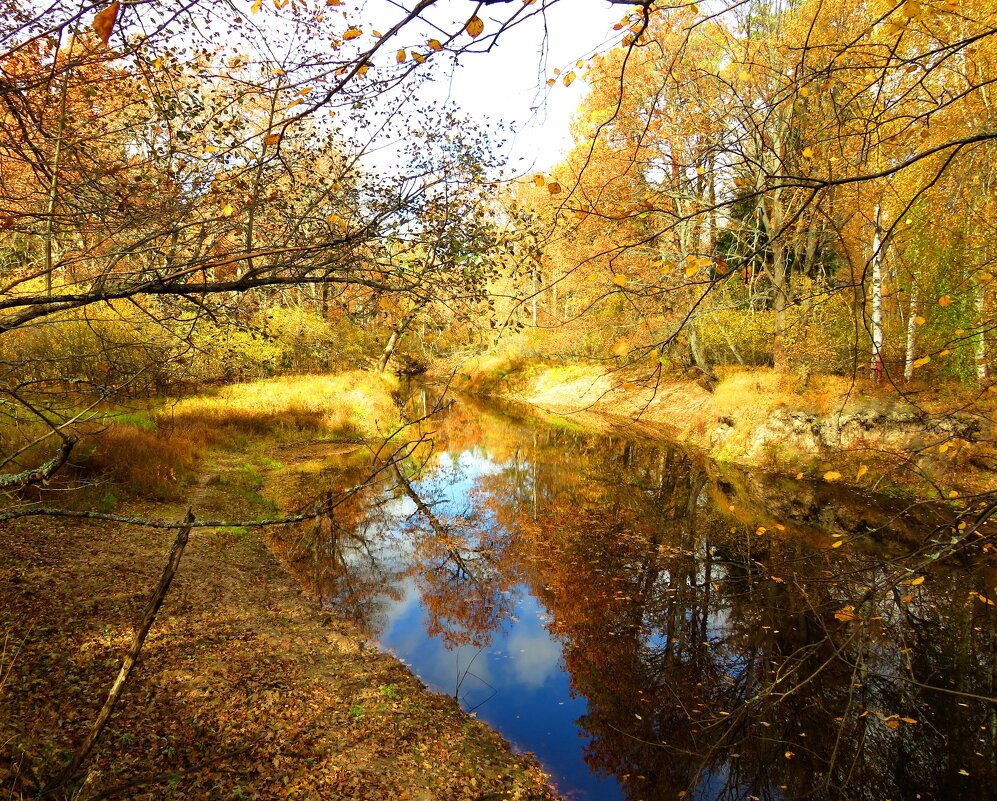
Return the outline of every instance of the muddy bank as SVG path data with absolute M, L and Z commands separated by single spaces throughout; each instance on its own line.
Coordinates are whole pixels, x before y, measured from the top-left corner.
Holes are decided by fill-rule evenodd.
M 267 550 L 256 530 L 194 529 L 179 573 L 116 712 L 87 767 L 86 779 L 75 799 L 436 799 L 555 799 L 535 761 L 514 755 L 502 737 L 462 712 L 453 699 L 430 692 L 395 658 L 375 652 L 351 625 L 315 605 Z M 6 798 L 34 798 L 85 735 L 100 708 L 164 562 L 173 534 L 126 525 L 37 519 L 0 526 L 0 790 Z M 239 477 L 247 470 L 243 456 L 233 456 L 204 475 L 191 504 L 200 519 L 252 516 L 262 511 Z M 127 511 L 161 519 L 181 519 L 185 507 L 147 504 Z
M 487 377 L 473 364 L 458 372 L 453 383 L 458 389 L 522 401 L 597 427 L 605 420 L 657 427 L 663 437 L 699 448 L 715 461 L 811 477 L 827 476 L 832 480 L 849 480 L 870 490 L 911 492 L 928 497 L 955 497 L 991 489 L 997 482 L 997 452 L 993 444 L 997 392 L 985 392 L 969 404 L 937 397 L 912 401 L 869 390 L 843 377 L 787 377 L 765 369 L 730 372 L 713 387 L 692 379 L 666 379 L 655 373 L 610 371 L 598 366 L 555 367 L 528 365 Z

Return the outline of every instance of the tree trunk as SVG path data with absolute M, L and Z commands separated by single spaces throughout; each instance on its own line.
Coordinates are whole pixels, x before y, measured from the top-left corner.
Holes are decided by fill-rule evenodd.
M 918 294 L 918 283 L 912 281 L 909 308 L 909 316 L 907 328 L 904 375 L 905 382 L 909 383 L 913 378 L 913 364 L 916 359 L 916 336 L 919 299 Z
M 986 327 L 984 319 L 985 305 L 985 286 L 981 283 L 977 288 L 975 302 L 977 325 L 979 329 L 976 339 L 976 367 L 977 379 L 982 383 L 986 382 L 989 377 L 987 362 L 986 339 Z
M 711 376 L 711 371 L 696 330 L 696 319 L 690 319 L 688 323 L 688 333 L 690 348 L 695 366 L 707 376 Z
M 872 351 L 870 367 L 870 379 L 874 384 L 878 384 L 882 381 L 883 363 L 882 356 L 883 338 L 882 315 L 882 256 L 883 244 L 881 239 L 880 216 L 880 207 L 877 203 L 874 214 L 874 225 L 871 260 L 872 276 L 872 296 L 871 325 Z
M 392 332 L 385 346 L 378 364 L 378 372 L 382 373 L 386 370 L 387 365 L 395 350 L 400 339 L 405 332 L 425 305 L 424 302 L 418 304 L 406 315 L 401 320 Z
M 772 268 L 772 281 L 774 292 L 773 308 L 775 313 L 773 347 L 773 356 L 774 366 L 777 372 L 784 373 L 788 371 L 788 360 L 785 347 L 786 317 L 787 298 L 786 287 L 786 273 L 785 250 L 778 234 L 772 244 L 773 263 Z

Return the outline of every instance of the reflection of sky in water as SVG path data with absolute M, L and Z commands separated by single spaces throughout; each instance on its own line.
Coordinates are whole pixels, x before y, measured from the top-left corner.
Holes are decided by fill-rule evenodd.
M 582 759 L 582 744 L 576 722 L 586 711 L 586 701 L 569 696 L 570 679 L 561 666 L 561 646 L 545 629 L 546 614 L 533 597 L 521 592 L 514 620 L 506 620 L 488 647 L 481 651 L 470 646 L 447 651 L 441 639 L 426 636 L 427 614 L 420 604 L 414 580 L 407 579 L 403 599 L 388 611 L 388 622 L 380 639 L 382 646 L 396 653 L 430 688 L 453 695 L 459 682 L 459 699 L 464 709 L 475 711 L 479 717 L 497 729 L 519 749 L 536 753 L 548 771 L 552 772 L 556 784 L 580 789 L 577 798 L 610 799 L 622 797 L 615 780 L 591 776 Z
M 393 652 L 433 690 L 457 696 L 463 708 L 474 713 L 505 736 L 518 749 L 535 753 L 566 797 L 590 801 L 623 799 L 623 792 L 615 778 L 592 775 L 582 756 L 587 740 L 577 722 L 587 713 L 587 701 L 570 693 L 570 678 L 562 664 L 562 646 L 545 628 L 550 616 L 524 584 L 507 591 L 513 603 L 513 614 L 502 621 L 487 647 L 479 650 L 469 645 L 449 650 L 441 638 L 428 636 L 429 618 L 414 577 L 401 581 L 398 601 L 387 601 L 383 631 L 377 636 L 382 647 Z M 445 451 L 437 453 L 434 473 L 416 485 L 422 497 L 441 518 L 476 516 L 478 527 L 500 535 L 493 511 L 480 507 L 481 496 L 476 493 L 482 478 L 499 474 L 511 466 L 492 461 L 482 449 L 474 449 L 455 456 Z M 397 497 L 384 504 L 386 526 L 397 533 L 418 510 L 408 497 Z M 722 791 L 727 778 L 723 769 L 704 774 L 692 797 L 711 798 Z M 399 567 L 412 561 L 411 543 L 404 537 L 385 537 L 389 560 Z M 708 620 L 707 639 L 720 638 L 727 625 L 727 610 L 716 610 Z M 667 639 L 661 631 L 648 631 L 644 645 L 652 650 L 663 647 Z M 736 663 L 729 666 L 733 672 L 742 666 Z
M 524 585 L 510 590 L 515 605 L 513 618 L 504 620 L 484 650 L 468 646 L 449 651 L 441 639 L 427 636 L 428 614 L 421 601 L 416 582 L 411 576 L 403 581 L 400 600 L 387 605 L 385 626 L 378 639 L 383 647 L 393 652 L 433 690 L 458 696 L 462 706 L 498 730 L 520 750 L 535 752 L 558 786 L 573 789 L 568 797 L 611 800 L 623 797 L 616 780 L 592 776 L 582 757 L 583 742 L 576 721 L 586 713 L 587 703 L 570 695 L 570 678 L 561 665 L 561 644 L 544 628 L 549 616 Z M 474 491 L 481 478 L 504 470 L 479 451 L 465 451 L 455 459 L 447 452 L 439 454 L 435 476 L 419 485 L 437 514 L 444 516 L 465 514 L 473 504 Z M 416 509 L 408 498 L 392 508 L 390 518 L 399 524 Z M 485 512 L 483 517 L 493 525 L 492 514 Z

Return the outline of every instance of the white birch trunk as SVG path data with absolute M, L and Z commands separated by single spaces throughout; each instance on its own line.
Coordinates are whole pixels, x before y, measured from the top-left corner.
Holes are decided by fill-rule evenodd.
M 872 247 L 872 307 L 871 320 L 872 352 L 870 368 L 870 380 L 876 384 L 880 383 L 883 369 L 882 351 L 883 341 L 882 314 L 882 245 L 880 227 L 880 207 L 877 203 L 875 210 L 874 229 Z
M 905 383 L 909 383 L 913 378 L 913 364 L 916 359 L 916 336 L 919 296 L 917 283 L 912 281 L 909 308 L 909 317 L 907 325 L 904 376 Z
M 976 343 L 976 369 L 977 379 L 982 383 L 987 381 L 989 377 L 987 365 L 986 336 L 986 326 L 984 322 L 985 302 L 985 287 L 980 285 L 977 289 L 975 304 L 977 323 L 979 327 Z

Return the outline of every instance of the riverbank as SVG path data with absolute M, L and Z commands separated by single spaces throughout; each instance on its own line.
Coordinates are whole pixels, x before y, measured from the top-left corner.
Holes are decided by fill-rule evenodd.
M 722 371 L 713 386 L 697 378 L 664 377 L 652 370 L 613 370 L 601 365 L 555 366 L 495 358 L 469 362 L 458 369 L 451 383 L 459 390 L 522 401 L 598 428 L 604 421 L 657 428 L 663 437 L 702 450 L 714 461 L 764 469 L 801 477 L 846 481 L 874 492 L 910 493 L 920 497 L 953 499 L 993 489 L 997 481 L 997 450 L 992 442 L 997 410 L 997 391 L 963 392 L 961 397 L 924 387 L 904 397 L 887 387 L 875 387 L 845 377 L 782 375 L 764 367 Z
M 515 755 L 500 735 L 461 711 L 454 699 L 430 691 L 397 659 L 377 652 L 352 623 L 317 605 L 271 553 L 257 528 L 194 528 L 178 573 L 118 707 L 88 764 L 80 792 L 62 794 L 83 801 L 102 799 L 556 799 L 534 759 Z M 97 715 L 165 561 L 174 532 L 120 523 L 30 518 L 0 526 L 0 791 L 9 798 L 34 798 L 87 733 Z M 228 418 L 236 403 L 218 401 L 212 425 L 205 424 L 205 402 L 172 408 L 172 418 L 182 436 L 197 438 L 180 420 L 197 420 L 213 430 L 228 432 L 224 445 L 202 448 L 168 499 L 118 498 L 114 512 L 160 520 L 180 520 L 190 505 L 199 519 L 259 519 L 276 511 L 264 487 L 279 484 L 284 461 L 295 459 L 296 442 L 316 434 L 302 421 L 271 437 L 266 426 L 283 418 L 279 404 L 261 418 L 258 403 Z M 336 429 L 357 433 L 364 418 L 371 420 L 378 403 L 349 397 L 350 414 L 334 421 Z M 305 451 L 358 447 L 324 442 L 303 445 Z M 122 443 L 139 435 L 118 431 Z

